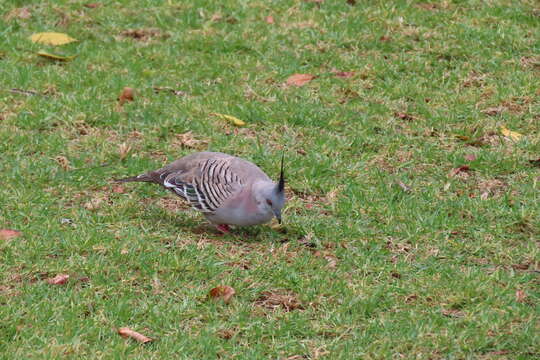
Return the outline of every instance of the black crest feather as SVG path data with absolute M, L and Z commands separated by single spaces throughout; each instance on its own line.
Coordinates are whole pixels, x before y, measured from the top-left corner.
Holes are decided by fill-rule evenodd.
M 278 192 L 280 193 L 284 191 L 285 182 L 284 175 L 284 152 L 282 155 L 281 164 L 281 168 L 279 181 L 278 186 Z

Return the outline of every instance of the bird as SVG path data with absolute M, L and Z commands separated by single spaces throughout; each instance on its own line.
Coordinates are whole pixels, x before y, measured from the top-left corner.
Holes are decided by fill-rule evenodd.
M 202 213 L 211 224 L 222 233 L 230 232 L 230 225 L 237 226 L 246 226 L 257 225 L 269 222 L 274 216 L 281 225 L 281 212 L 286 202 L 284 170 L 284 155 L 282 155 L 279 181 L 275 182 L 255 164 L 242 158 L 219 152 L 196 152 L 180 158 L 162 168 L 139 175 L 115 180 L 119 183 L 136 182 L 146 182 L 160 185 L 188 202 L 192 208 Z

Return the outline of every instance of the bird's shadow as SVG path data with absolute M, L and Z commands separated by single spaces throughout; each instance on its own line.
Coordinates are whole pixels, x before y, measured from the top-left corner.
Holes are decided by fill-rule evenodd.
M 285 242 L 290 240 L 282 235 L 287 233 L 286 229 L 282 228 L 276 230 L 267 225 L 262 225 L 246 227 L 231 227 L 230 233 L 223 233 L 219 231 L 211 224 L 205 220 L 203 216 L 198 217 L 188 216 L 186 212 L 193 210 L 179 211 L 172 213 L 158 207 L 151 207 L 145 209 L 140 218 L 149 228 L 163 231 L 168 229 L 172 232 L 179 233 L 177 232 L 191 233 L 197 236 L 205 235 L 209 239 L 223 240 L 226 239 L 247 243 L 258 242 L 268 240 L 279 242 Z

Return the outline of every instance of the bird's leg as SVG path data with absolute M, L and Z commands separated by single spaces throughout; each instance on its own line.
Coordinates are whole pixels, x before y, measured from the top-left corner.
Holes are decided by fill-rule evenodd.
M 226 224 L 218 224 L 217 226 L 216 224 L 216 229 L 222 233 L 225 234 L 230 232 L 230 229 L 228 225 Z

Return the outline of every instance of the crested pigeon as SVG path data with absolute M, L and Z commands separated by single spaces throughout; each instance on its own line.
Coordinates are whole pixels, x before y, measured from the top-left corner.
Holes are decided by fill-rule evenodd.
M 136 176 L 115 180 L 119 182 L 148 182 L 158 184 L 184 199 L 196 210 L 201 212 L 218 230 L 225 233 L 229 231 L 229 225 L 245 226 L 262 224 L 271 220 L 275 216 L 281 224 L 281 210 L 286 202 L 284 189 L 283 156 L 281 160 L 281 171 L 278 183 L 274 183 L 259 167 L 249 161 L 220 152 L 197 152 L 181 158 L 160 169 Z

